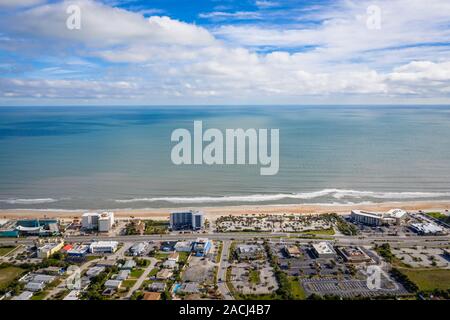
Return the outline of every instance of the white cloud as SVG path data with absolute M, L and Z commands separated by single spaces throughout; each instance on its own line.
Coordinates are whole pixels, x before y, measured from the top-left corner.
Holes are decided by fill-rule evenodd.
M 365 6 L 370 2 L 352 1 L 339 2 L 329 9 L 306 11 L 305 15 L 321 22 L 313 25 L 301 23 L 288 26 L 246 24 L 217 26 L 211 32 L 202 27 L 163 16 L 153 16 L 147 19 L 139 13 L 127 11 L 89 0 L 78 1 L 82 9 L 82 29 L 78 31 L 65 29 L 66 7 L 69 2 L 48 4 L 21 11 L 0 23 L 8 39 L 7 44 L 0 43 L 4 48 L 25 52 L 30 56 L 41 57 L 42 53 L 67 60 L 65 54 L 78 55 L 78 59 L 70 60 L 85 65 L 93 57 L 101 60 L 95 71 L 103 70 L 102 74 L 67 80 L 70 73 L 58 65 L 35 70 L 32 76 L 22 78 L 16 74 L 11 78 L 0 79 L 0 96 L 9 99 L 17 98 L 62 99 L 114 99 L 171 102 L 175 100 L 187 103 L 199 101 L 225 103 L 235 100 L 252 103 L 275 101 L 301 103 L 305 97 L 316 97 L 326 102 L 337 103 L 336 97 L 350 96 L 363 97 L 367 103 L 381 99 L 388 101 L 404 101 L 408 99 L 449 99 L 450 75 L 449 46 L 430 46 L 425 43 L 445 43 L 449 37 L 449 22 L 450 3 L 436 0 L 420 1 L 379 1 L 382 11 L 382 30 L 368 30 L 365 24 Z M 210 19 L 264 17 L 251 12 L 212 12 L 203 16 Z M 273 51 L 265 51 L 266 47 L 271 47 Z M 51 76 L 62 78 L 46 79 Z
M 140 14 L 117 8 L 110 7 L 100 3 L 89 0 L 81 0 L 77 1 L 70 1 L 40 6 L 17 14 L 4 19 L 1 24 L 5 29 L 18 36 L 33 36 L 38 39 L 50 39 L 63 41 L 70 46 L 71 42 L 77 42 L 96 47 L 108 45 L 125 45 L 138 41 L 155 44 L 180 44 L 196 46 L 213 43 L 214 38 L 208 31 L 203 28 L 166 17 L 153 16 L 147 19 Z M 75 4 L 81 8 L 81 30 L 69 30 L 66 26 L 66 21 L 69 16 L 66 12 L 67 6 Z M 13 23 L 19 21 L 21 23 Z
M 251 11 L 242 11 L 230 12 L 216 11 L 212 11 L 214 12 L 200 13 L 199 16 L 200 18 L 211 19 L 219 20 L 232 19 L 246 20 L 247 19 L 261 19 L 261 15 L 257 12 Z
M 9 7 L 11 8 L 16 7 L 27 7 L 37 5 L 46 2 L 46 0 L 0 0 L 0 7 Z
M 381 10 L 381 30 L 370 30 L 366 24 L 368 17 L 366 10 L 373 1 L 345 1 L 337 2 L 334 6 L 310 13 L 298 13 L 299 24 L 286 26 L 253 24 L 249 25 L 223 25 L 216 28 L 213 33 L 217 36 L 237 46 L 252 47 L 274 47 L 279 49 L 298 48 L 303 49 L 303 57 L 311 62 L 328 67 L 328 61 L 335 65 L 339 62 L 358 59 L 365 63 L 373 62 L 375 57 L 379 57 L 379 51 L 395 52 L 398 57 L 395 62 L 390 56 L 391 63 L 404 63 L 409 59 L 421 59 L 421 52 L 429 49 L 428 43 L 447 43 L 450 36 L 450 15 L 450 2 L 442 0 L 431 0 L 427 1 L 415 0 L 408 1 L 400 0 L 393 1 L 378 1 L 377 4 Z M 441 53 L 437 58 L 448 57 L 448 46 L 445 51 L 441 52 L 435 47 L 434 52 Z M 413 52 L 410 48 L 418 45 L 424 46 L 416 48 L 416 56 L 410 56 Z M 408 50 L 409 57 L 403 57 L 400 49 Z M 318 21 L 318 24 L 304 23 L 305 19 Z M 375 61 L 377 66 L 383 66 L 383 61 Z
M 255 1 L 255 5 L 259 8 L 269 8 L 278 7 L 280 4 L 278 2 L 272 1 L 266 1 L 262 0 L 258 1 L 259 0 Z
M 52 99 L 56 98 L 73 99 L 91 99 L 114 98 L 123 99 L 128 97 L 139 96 L 138 87 L 136 83 L 124 81 L 117 81 L 113 82 L 103 81 L 81 80 L 53 80 L 31 79 L 0 79 L 0 96 L 9 97 L 48 98 Z

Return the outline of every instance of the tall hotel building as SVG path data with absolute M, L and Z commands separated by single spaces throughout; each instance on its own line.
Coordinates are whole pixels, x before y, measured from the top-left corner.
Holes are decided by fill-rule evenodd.
M 202 212 L 196 211 L 192 211 L 175 212 L 171 213 L 170 218 L 170 228 L 173 230 L 183 230 L 187 229 L 198 230 L 202 229 L 204 224 L 204 216 Z

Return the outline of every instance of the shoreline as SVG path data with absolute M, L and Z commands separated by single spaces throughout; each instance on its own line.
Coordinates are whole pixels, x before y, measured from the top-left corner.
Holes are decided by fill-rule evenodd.
M 348 204 L 299 204 L 273 205 L 249 205 L 205 207 L 163 208 L 129 209 L 84 210 L 32 209 L 0 209 L 0 219 L 43 218 L 48 218 L 69 219 L 80 218 L 82 213 L 89 211 L 113 211 L 116 218 L 121 219 L 139 218 L 158 219 L 168 219 L 170 212 L 193 209 L 203 211 L 207 219 L 214 220 L 219 216 L 230 215 L 274 214 L 319 214 L 328 213 L 349 214 L 351 210 L 355 209 L 371 211 L 378 211 L 382 212 L 387 211 L 393 208 L 399 208 L 408 211 L 416 211 L 420 210 L 435 211 L 439 211 L 450 210 L 450 201 L 391 201 L 386 202 L 367 204 L 356 204 L 352 205 Z

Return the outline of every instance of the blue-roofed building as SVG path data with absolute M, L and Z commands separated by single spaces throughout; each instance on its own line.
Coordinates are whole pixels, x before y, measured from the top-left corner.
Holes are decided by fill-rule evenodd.
M 197 256 L 204 256 L 208 254 L 210 249 L 212 245 L 210 240 L 206 238 L 197 238 L 197 239 L 193 244 L 192 250 L 194 255 Z

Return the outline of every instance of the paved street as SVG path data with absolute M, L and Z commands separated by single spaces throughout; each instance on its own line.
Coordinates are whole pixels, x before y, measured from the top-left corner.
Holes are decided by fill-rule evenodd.
M 287 238 L 284 240 L 290 240 L 297 241 L 301 243 L 316 242 L 324 241 L 324 239 L 329 239 L 339 245 L 370 245 L 374 243 L 383 243 L 387 242 L 401 246 L 432 245 L 446 245 L 450 240 L 450 236 L 397 236 L 399 237 L 379 236 L 364 237 L 354 236 L 330 236 L 315 238 L 298 238 L 299 234 L 273 233 L 253 233 L 216 233 L 202 234 L 202 237 L 206 237 L 212 240 L 239 240 L 243 241 L 257 238 L 262 239 L 274 239 Z M 169 234 L 165 235 L 148 235 L 138 236 L 134 235 L 126 236 L 127 235 L 109 237 L 105 236 L 71 236 L 63 239 L 67 242 L 89 242 L 93 240 L 104 240 L 124 242 L 159 241 L 174 241 L 193 240 L 199 237 L 197 234 Z M 4 238 L 0 240 L 0 244 L 32 244 L 35 239 L 29 238 Z M 127 249 L 123 248 L 120 251 Z
M 225 300 L 232 300 L 234 299 L 226 283 L 226 271 L 229 264 L 228 263 L 228 256 L 231 243 L 231 241 L 223 241 L 222 253 L 221 254 L 218 272 L 218 286 L 219 290 L 223 296 Z
M 149 274 L 154 267 L 157 262 L 158 261 L 154 258 L 143 257 L 143 259 L 149 260 L 151 262 L 150 263 L 146 268 L 144 272 L 136 282 L 133 286 L 128 292 L 126 296 L 126 299 L 129 299 L 136 290 L 137 290 L 142 286 L 143 282 L 147 279 Z

